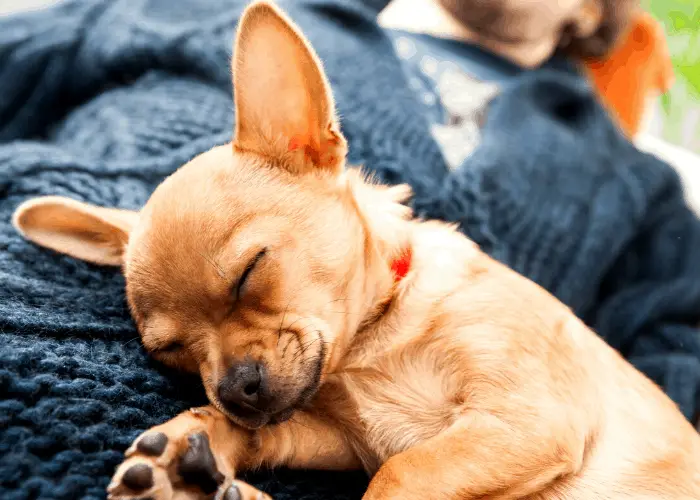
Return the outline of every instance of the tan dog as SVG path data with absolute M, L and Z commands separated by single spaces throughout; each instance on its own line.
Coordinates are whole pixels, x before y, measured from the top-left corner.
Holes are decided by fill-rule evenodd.
M 256 3 L 241 18 L 234 59 L 237 120 L 234 143 L 212 149 L 185 165 L 160 185 L 140 213 L 101 208 L 61 198 L 39 198 L 25 203 L 16 211 L 15 224 L 26 237 L 40 245 L 99 264 L 123 266 L 128 300 L 146 348 L 163 363 L 200 374 L 212 405 L 188 411 L 142 435 L 129 450 L 109 489 L 111 498 L 193 499 L 198 498 L 264 498 L 259 491 L 233 478 L 238 471 L 263 466 L 329 469 L 363 468 L 373 476 L 365 499 L 676 499 L 700 499 L 700 437 L 660 389 L 634 369 L 545 290 L 483 254 L 473 243 L 446 224 L 413 220 L 401 201 L 409 194 L 405 187 L 386 188 L 366 182 L 357 172 L 344 169 L 346 144 L 339 131 L 330 90 L 317 57 L 291 22 L 269 3 Z

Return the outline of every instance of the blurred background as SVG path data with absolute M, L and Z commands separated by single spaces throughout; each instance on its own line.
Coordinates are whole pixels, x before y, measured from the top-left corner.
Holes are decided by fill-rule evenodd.
M 642 5 L 663 25 L 675 71 L 675 82 L 670 91 L 661 96 L 654 110 L 648 132 L 652 135 L 696 153 L 700 153 L 700 0 L 642 0 Z M 37 9 L 61 0 L 0 0 L 0 15 L 5 15 L 14 11 Z
M 675 71 L 676 80 L 671 90 L 661 97 L 651 131 L 672 143 L 700 153 L 700 0 L 643 0 L 643 5 L 664 27 Z

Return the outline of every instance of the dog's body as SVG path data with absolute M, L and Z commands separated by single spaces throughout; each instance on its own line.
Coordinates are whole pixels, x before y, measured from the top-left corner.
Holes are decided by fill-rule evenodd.
M 472 242 L 444 223 L 415 221 L 401 203 L 409 193 L 405 187 L 388 188 L 367 183 L 357 172 L 344 170 L 345 144 L 334 115 L 332 97 L 318 60 L 291 22 L 273 7 L 262 2 L 248 9 L 241 22 L 234 61 L 237 125 L 234 143 L 202 154 L 165 180 L 139 214 L 91 206 L 58 197 L 27 201 L 17 211 L 14 224 L 35 243 L 96 263 L 122 266 L 127 281 L 127 297 L 145 347 L 164 363 L 200 374 L 212 405 L 189 411 L 139 437 L 116 472 L 109 494 L 114 498 L 208 498 L 218 490 L 222 498 L 259 498 L 259 491 L 233 479 L 236 472 L 263 465 L 329 469 L 363 468 L 374 475 L 365 499 L 600 499 L 605 498 L 668 499 L 700 498 L 700 438 L 670 400 L 543 289 L 485 255 Z
M 384 317 L 358 336 L 337 374 L 329 375 L 330 393 L 346 395 L 332 403 L 348 436 L 361 436 L 352 447 L 370 473 L 387 461 L 394 466 L 374 480 L 393 479 L 394 469 L 400 472 L 398 483 L 404 489 L 410 483 L 411 495 L 396 488 L 390 495 L 383 489 L 370 498 L 434 498 L 539 498 L 543 499 L 660 498 L 695 498 L 700 495 L 698 469 L 700 446 L 692 428 L 678 412 L 657 387 L 643 377 L 547 292 L 484 255 L 462 236 L 439 224 L 417 224 L 411 229 L 414 269 Z M 656 443 L 641 436 L 664 436 Z

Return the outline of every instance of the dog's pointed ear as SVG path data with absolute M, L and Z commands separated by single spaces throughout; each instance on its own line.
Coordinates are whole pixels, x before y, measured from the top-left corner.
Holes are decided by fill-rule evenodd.
M 319 58 L 294 23 L 274 5 L 264 1 L 255 3 L 246 9 L 239 24 L 232 65 L 236 113 L 235 148 L 240 151 L 255 152 L 296 173 L 304 173 L 317 168 L 339 173 L 344 166 L 347 144 L 340 132 L 333 97 Z
M 36 244 L 79 259 L 102 265 L 120 266 L 123 262 L 124 254 L 130 233 L 138 219 L 138 212 L 99 207 L 63 197 L 48 196 L 31 199 L 21 204 L 16 210 L 13 217 L 13 224 L 24 237 Z

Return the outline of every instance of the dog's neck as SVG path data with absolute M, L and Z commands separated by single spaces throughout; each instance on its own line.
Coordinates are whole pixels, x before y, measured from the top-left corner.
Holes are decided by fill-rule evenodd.
M 364 230 L 365 263 L 366 281 L 365 287 L 367 296 L 368 312 L 390 299 L 394 293 L 396 286 L 409 272 L 413 256 L 411 242 L 412 210 L 403 203 L 410 195 L 410 189 L 406 186 L 392 186 L 376 185 L 356 171 L 348 171 L 346 175 L 348 191 Z
M 400 292 L 402 284 L 412 269 L 413 255 L 411 240 L 412 227 L 417 223 L 411 220 L 412 213 L 409 207 L 401 203 L 410 195 L 410 190 L 405 186 L 380 186 L 367 181 L 358 171 L 347 171 L 343 182 L 347 182 L 347 192 L 363 227 L 365 241 L 364 280 L 362 287 L 361 297 L 356 300 L 354 317 L 359 319 L 349 329 L 338 344 L 330 366 L 335 366 L 357 340 L 361 342 L 362 332 L 368 330 L 383 317 Z

